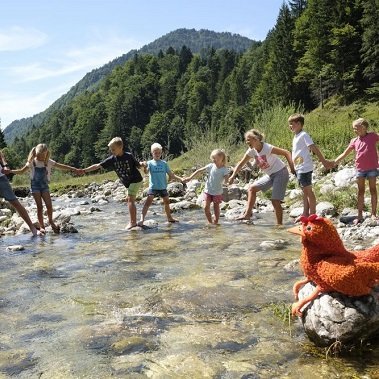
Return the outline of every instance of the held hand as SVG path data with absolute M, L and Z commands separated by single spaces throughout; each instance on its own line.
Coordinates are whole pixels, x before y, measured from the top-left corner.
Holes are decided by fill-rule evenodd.
M 2 171 L 5 175 L 11 174 L 11 169 L 7 168 L 3 168 Z
M 234 178 L 235 177 L 231 176 L 228 181 L 229 186 L 230 185 L 233 184 L 234 180 Z
M 83 169 L 75 169 L 74 171 L 77 175 L 81 176 L 85 174 L 85 170 Z

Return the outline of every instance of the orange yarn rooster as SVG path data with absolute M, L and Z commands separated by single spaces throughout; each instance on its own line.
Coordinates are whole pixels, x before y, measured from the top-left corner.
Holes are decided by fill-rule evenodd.
M 311 215 L 308 217 L 301 217 L 302 224 L 288 230 L 288 231 L 302 236 L 302 249 L 300 262 L 305 275 L 306 279 L 296 282 L 293 287 L 293 290 L 296 300 L 298 300 L 298 292 L 302 286 L 311 281 L 316 284 L 315 290 L 308 296 L 292 304 L 292 314 L 302 316 L 301 308 L 307 303 L 315 299 L 320 293 L 327 292 L 338 292 L 350 296 L 360 296 L 369 294 L 373 286 L 379 282 L 379 244 L 366 250 L 353 253 L 346 250 L 340 237 L 332 222 L 328 219 L 323 218 L 316 215 Z

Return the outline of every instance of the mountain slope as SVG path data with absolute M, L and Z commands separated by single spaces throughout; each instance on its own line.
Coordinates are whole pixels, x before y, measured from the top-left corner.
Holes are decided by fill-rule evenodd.
M 146 53 L 153 54 L 158 54 L 160 50 L 165 51 L 170 47 L 179 50 L 184 45 L 190 49 L 193 53 L 201 53 L 202 50 L 212 48 L 217 49 L 221 48 L 241 52 L 245 51 L 255 43 L 254 41 L 236 34 L 225 32 L 219 33 L 203 29 L 199 30 L 182 28 L 171 32 L 161 37 L 137 50 L 132 50 L 97 69 L 95 69 L 88 73 L 75 85 L 65 94 L 58 99 L 49 107 L 44 111 L 30 117 L 14 121 L 3 130 L 5 141 L 9 144 L 18 136 L 25 135 L 31 128 L 41 126 L 44 122 L 54 112 L 64 107 L 76 96 L 87 90 L 92 90 L 97 87 L 101 80 L 111 72 L 116 67 L 122 65 L 136 54 Z

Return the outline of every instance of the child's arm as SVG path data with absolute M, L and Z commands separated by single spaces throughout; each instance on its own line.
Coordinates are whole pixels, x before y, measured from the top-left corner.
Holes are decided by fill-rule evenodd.
M 13 169 L 7 170 L 9 173 L 14 174 L 22 174 L 27 171 L 29 170 L 29 166 L 27 163 L 25 166 L 20 169 Z
M 238 173 L 243 167 L 252 157 L 250 157 L 246 152 L 241 161 L 239 161 L 237 165 L 234 169 L 232 174 L 229 178 L 228 183 L 231 184 L 232 184 L 234 180 Z
M 173 180 L 174 179 L 180 182 L 183 182 L 183 179 L 180 177 L 176 175 L 171 171 L 168 172 L 169 180 Z
M 230 175 L 228 172 L 228 174 L 224 176 L 224 185 L 228 186 L 229 182 L 229 179 Z
M 354 151 L 354 148 L 349 146 L 348 146 L 342 154 L 337 157 L 334 161 L 335 165 L 339 165 L 337 164 L 342 160 L 353 151 Z
M 183 178 L 183 181 L 186 182 L 187 182 L 193 179 L 193 177 L 194 177 L 200 173 L 204 171 L 205 171 L 206 167 L 201 167 L 203 168 L 200 168 L 193 172 L 190 176 Z
M 100 163 L 96 164 L 94 164 L 88 167 L 83 169 L 84 173 L 85 173 L 97 170 L 101 168 L 102 167 Z
M 53 167 L 64 171 L 72 171 L 78 174 L 84 171 L 68 165 L 67 165 L 56 162 Z
M 327 170 L 333 168 L 334 164 L 334 162 L 326 159 L 325 158 L 319 148 L 314 144 L 313 144 L 309 146 L 309 148 L 313 154 L 314 153 L 317 156 L 319 160 Z
M 296 173 L 294 165 L 292 160 L 292 156 L 290 152 L 287 150 L 283 149 L 273 146 L 272 151 L 273 154 L 280 155 L 284 156 L 286 159 L 290 168 L 291 173 L 295 175 Z

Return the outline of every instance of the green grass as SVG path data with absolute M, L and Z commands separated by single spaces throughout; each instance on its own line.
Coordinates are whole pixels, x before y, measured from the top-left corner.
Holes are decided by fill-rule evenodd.
M 339 106 L 332 98 L 323 109 L 317 109 L 305 115 L 305 123 L 304 128 L 311 136 L 327 159 L 333 159 L 343 152 L 354 135 L 351 125 L 353 120 L 362 117 L 366 118 L 370 125 L 370 130 L 379 131 L 379 103 L 355 103 L 348 106 Z M 211 132 L 195 134 L 189 142 L 191 150 L 174 159 L 169 161 L 171 169 L 178 175 L 187 175 L 195 169 L 210 163 L 210 154 L 213 149 L 219 148 L 224 149 L 228 158 L 228 165 L 234 165 L 241 159 L 247 148 L 243 140 L 237 145 L 230 142 L 232 138 L 220 139 Z M 258 116 L 254 118 L 254 122 L 251 127 L 259 130 L 265 134 L 267 142 L 281 148 L 291 150 L 293 135 L 288 126 L 288 116 L 297 111 L 294 105 L 286 106 L 277 105 L 270 108 L 264 108 Z M 70 188 L 80 188 L 92 182 L 100 183 L 106 180 L 114 180 L 118 177 L 112 172 L 74 177 L 71 174 L 55 170 L 52 176 L 50 187 L 52 192 L 63 192 Z M 344 192 L 333 196 L 333 200 L 338 204 L 355 206 L 356 195 Z M 13 187 L 29 186 L 30 180 L 28 175 L 16 175 L 13 180 Z M 351 162 L 355 159 L 352 153 L 347 160 Z M 318 200 L 323 199 L 320 195 Z

